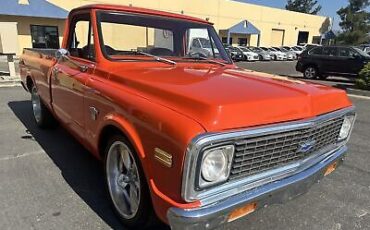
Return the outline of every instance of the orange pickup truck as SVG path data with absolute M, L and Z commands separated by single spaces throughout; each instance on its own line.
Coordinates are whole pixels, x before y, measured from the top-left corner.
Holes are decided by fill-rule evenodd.
M 225 50 L 212 24 L 208 21 L 182 15 L 140 8 L 108 5 L 89 5 L 72 10 L 67 21 L 62 49 L 56 50 L 25 49 L 20 61 L 21 76 L 24 88 L 31 93 L 33 113 L 36 123 L 42 128 L 53 126 L 56 122 L 62 125 L 94 155 L 103 162 L 107 189 L 114 210 L 125 225 L 134 228 L 149 226 L 159 220 L 169 225 L 174 229 L 211 229 L 240 218 L 258 209 L 272 204 L 281 203 L 307 191 L 313 184 L 336 169 L 342 162 L 347 149 L 346 145 L 355 119 L 355 110 L 344 91 L 322 85 L 244 70 L 235 66 Z

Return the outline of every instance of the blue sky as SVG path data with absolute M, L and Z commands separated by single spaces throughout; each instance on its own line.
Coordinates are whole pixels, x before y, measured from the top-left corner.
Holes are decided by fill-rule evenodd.
M 340 20 L 337 14 L 335 13 L 342 7 L 346 7 L 344 6 L 348 5 L 348 0 L 321 0 L 317 1 L 322 5 L 322 9 L 319 13 L 319 15 L 327 16 L 330 17 L 334 18 L 334 30 L 339 30 L 339 26 L 338 24 Z M 254 4 L 263 5 L 279 8 L 285 8 L 285 7 L 287 0 L 237 0 L 240 1 Z

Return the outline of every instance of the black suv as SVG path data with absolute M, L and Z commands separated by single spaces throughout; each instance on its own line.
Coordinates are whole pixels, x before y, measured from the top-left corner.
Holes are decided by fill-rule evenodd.
M 296 70 L 303 73 L 305 78 L 312 79 L 318 78 L 324 79 L 330 75 L 335 76 L 356 77 L 360 71 L 370 60 L 370 56 L 366 53 L 358 48 L 354 47 L 326 46 L 318 47 L 308 50 L 307 50 L 302 53 L 299 58 L 296 66 Z

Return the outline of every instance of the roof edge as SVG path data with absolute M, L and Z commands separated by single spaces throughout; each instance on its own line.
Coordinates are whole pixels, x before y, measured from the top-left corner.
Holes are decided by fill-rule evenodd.
M 148 8 L 129 6 L 113 4 L 90 4 L 88 5 L 81 6 L 79 7 L 74 9 L 69 13 L 71 14 L 77 11 L 82 10 L 111 10 L 120 11 L 124 12 L 135 13 L 160 16 L 174 18 L 191 21 L 206 24 L 210 24 L 210 25 L 214 24 L 210 22 L 200 18 L 189 16 L 182 14 L 173 13 L 164 11 L 151 9 Z

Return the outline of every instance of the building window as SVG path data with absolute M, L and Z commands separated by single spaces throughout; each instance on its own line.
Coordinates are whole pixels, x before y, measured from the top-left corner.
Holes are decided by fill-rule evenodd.
M 247 46 L 248 41 L 247 38 L 238 38 L 238 44 L 241 46 Z
M 55 49 L 59 49 L 59 38 L 58 27 L 56 26 L 47 26 L 35 25 L 31 25 L 31 29 L 32 47 L 35 48 L 44 48 Z
M 222 37 L 222 42 L 223 44 L 227 44 L 227 37 Z M 229 38 L 230 42 L 229 45 L 233 44 L 232 41 L 232 37 Z

